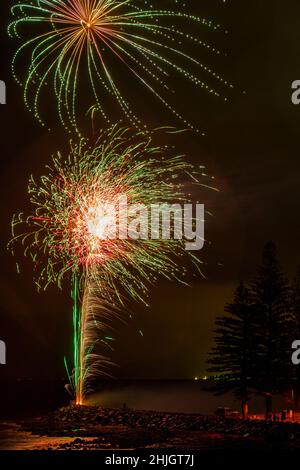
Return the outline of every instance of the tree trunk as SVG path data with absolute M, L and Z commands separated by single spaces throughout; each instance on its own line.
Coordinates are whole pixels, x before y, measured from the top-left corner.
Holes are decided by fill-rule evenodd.
M 242 400 L 242 418 L 243 420 L 247 420 L 248 418 L 248 409 L 249 411 L 248 402 L 246 400 Z
M 268 420 L 271 418 L 272 410 L 272 394 L 268 393 L 265 396 L 265 402 L 266 406 L 265 415 L 265 419 Z

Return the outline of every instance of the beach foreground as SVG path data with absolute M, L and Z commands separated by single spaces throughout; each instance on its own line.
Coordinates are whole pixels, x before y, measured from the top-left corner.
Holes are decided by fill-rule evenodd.
M 271 450 L 274 446 L 284 449 L 300 449 L 300 423 L 276 423 L 259 420 L 243 421 L 239 419 L 223 419 L 216 416 L 207 416 L 196 414 L 184 414 L 112 409 L 106 409 L 96 406 L 68 406 L 35 419 L 16 423 L 7 422 L 1 424 L 1 433 L 0 450 L 102 450 L 125 449 L 156 449 L 215 450 Z

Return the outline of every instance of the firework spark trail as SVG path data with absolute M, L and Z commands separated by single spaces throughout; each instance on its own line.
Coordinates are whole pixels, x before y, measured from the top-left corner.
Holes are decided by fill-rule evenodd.
M 124 81 L 124 73 L 121 80 L 116 76 L 121 72 L 111 63 L 114 57 L 128 72 L 187 127 L 195 128 L 173 105 L 170 98 L 174 91 L 169 88 L 168 77 L 174 72 L 206 91 L 218 96 L 219 94 L 215 87 L 208 84 L 206 77 L 210 77 L 214 82 L 231 87 L 217 72 L 188 53 L 186 44 L 196 44 L 213 53 L 221 54 L 216 48 L 189 33 L 191 22 L 202 27 L 214 30 L 219 28 L 211 22 L 179 10 L 176 3 L 176 11 L 159 9 L 147 2 L 136 0 L 35 0 L 27 4 L 20 2 L 12 7 L 12 13 L 16 17 L 9 26 L 9 35 L 21 39 L 21 34 L 27 25 L 32 39 L 23 42 L 15 54 L 13 61 L 13 72 L 16 79 L 24 88 L 24 97 L 26 105 L 33 111 L 40 122 L 45 125 L 40 110 L 40 99 L 43 88 L 49 94 L 49 84 L 53 82 L 59 116 L 62 123 L 68 130 L 74 129 L 80 132 L 77 117 L 78 99 L 83 89 L 84 72 L 87 68 L 91 95 L 97 109 L 105 122 L 110 122 L 113 102 L 117 103 L 125 117 L 136 127 L 140 129 L 144 126 L 121 89 Z M 21 63 L 20 70 L 25 70 L 21 59 L 27 50 L 29 63 L 26 78 L 19 78 L 17 71 L 19 58 Z M 190 70 L 194 67 L 199 68 L 204 78 Z M 183 23 L 182 31 L 172 23 Z
M 93 283 L 89 281 L 88 274 L 86 277 L 82 300 L 79 299 L 78 284 L 77 275 L 72 276 L 73 290 L 72 295 L 73 301 L 73 370 L 70 374 L 67 358 L 64 359 L 66 369 L 70 385 L 77 405 L 82 405 L 86 396 L 93 391 L 93 383 L 98 376 L 106 376 L 111 377 L 107 369 L 113 367 L 111 361 L 105 356 L 97 352 L 97 345 L 100 343 L 104 344 L 106 348 L 112 350 L 109 341 L 113 341 L 113 337 L 107 336 L 107 332 L 112 332 L 111 322 L 112 318 L 122 320 L 119 309 L 104 300 L 100 298 L 98 289 L 93 288 Z M 79 309 L 78 304 L 82 304 Z
M 93 383 L 98 376 L 102 377 L 105 376 L 111 377 L 107 369 L 112 367 L 111 361 L 106 357 L 97 353 L 97 344 L 100 342 L 104 343 L 106 347 L 109 347 L 108 343 L 104 334 L 111 329 L 110 325 L 112 316 L 119 319 L 119 313 L 117 308 L 111 306 L 111 304 L 100 298 L 99 292 L 98 288 L 94 288 L 87 275 L 85 284 L 80 319 L 80 323 L 76 340 L 78 351 L 77 360 L 74 364 L 74 375 L 76 379 L 74 386 L 76 393 L 76 404 L 82 405 L 86 396 L 93 390 Z
M 74 369 L 71 380 L 76 390 L 77 402 L 82 403 L 84 397 L 90 388 L 92 379 L 97 371 L 105 373 L 109 360 L 96 354 L 95 344 L 110 327 L 111 319 L 122 316 L 119 310 L 125 299 L 129 298 L 146 302 L 148 286 L 160 276 L 185 282 L 184 277 L 186 270 L 181 259 L 188 256 L 200 271 L 199 261 L 192 253 L 186 251 L 183 239 L 135 239 L 115 237 L 115 228 L 106 204 L 118 204 L 119 198 L 125 196 L 129 204 L 143 204 L 148 207 L 155 204 L 187 203 L 186 183 L 209 187 L 206 174 L 200 181 L 202 167 L 196 168 L 187 162 L 184 156 L 174 155 L 172 147 L 155 145 L 155 132 L 142 133 L 116 125 L 102 132 L 94 146 L 83 140 L 76 144 L 72 143 L 69 155 L 65 158 L 59 153 L 53 157 L 51 166 L 47 166 L 47 173 L 36 182 L 32 176 L 29 183 L 30 200 L 34 210 L 31 215 L 18 214 L 13 220 L 13 238 L 10 245 L 13 252 L 16 243 L 21 241 L 25 249 L 25 255 L 30 255 L 38 272 L 36 280 L 38 287 L 46 289 L 52 282 L 61 287 L 64 278 L 71 278 L 73 283 Z M 128 223 L 127 216 L 118 218 L 119 235 Z M 160 218 L 158 230 L 162 230 L 162 222 Z

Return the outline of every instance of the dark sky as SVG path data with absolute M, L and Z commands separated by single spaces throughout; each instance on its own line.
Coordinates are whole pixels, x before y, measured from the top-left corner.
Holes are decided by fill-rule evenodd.
M 151 305 L 149 309 L 134 304 L 135 319 L 126 325 L 118 325 L 112 359 L 121 366 L 112 372 L 116 377 L 186 378 L 204 374 L 206 354 L 212 345 L 214 318 L 221 313 L 225 302 L 230 300 L 237 281 L 251 278 L 259 261 L 263 244 L 271 239 L 277 243 L 281 261 L 287 275 L 291 277 L 299 265 L 300 161 L 299 149 L 300 109 L 291 103 L 291 82 L 300 78 L 300 5 L 298 0 L 232 0 L 186 0 L 186 5 L 197 14 L 215 19 L 229 34 L 220 33 L 205 37 L 227 52 L 227 57 L 218 58 L 205 54 L 203 59 L 236 86 L 227 104 L 200 91 L 178 83 L 178 106 L 187 106 L 194 121 L 206 130 L 206 137 L 202 138 L 189 134 L 181 144 L 194 162 L 204 163 L 209 173 L 215 175 L 217 185 L 222 191 L 217 195 L 206 195 L 204 201 L 215 215 L 206 225 L 208 242 L 201 255 L 205 263 L 206 280 L 199 278 L 186 287 L 163 281 L 150 293 Z M 11 78 L 10 61 L 16 44 L 7 38 L 6 30 L 11 1 L 1 0 L 1 40 L 0 79 L 6 81 L 8 104 L 0 107 L 1 160 L 0 208 L 1 220 L 0 245 L 1 264 L 0 275 L 0 339 L 7 341 L 8 365 L 0 370 L 1 377 L 60 377 L 64 375 L 63 358 L 71 349 L 71 304 L 68 286 L 62 292 L 53 286 L 47 293 L 38 294 L 32 281 L 32 266 L 28 260 L 20 260 L 24 269 L 19 277 L 15 271 L 15 261 L 6 250 L 12 214 L 28 207 L 26 190 L 28 177 L 32 172 L 38 176 L 56 148 L 67 148 L 68 137 L 58 128 L 49 133 L 44 131 L 24 107 L 22 92 Z M 177 124 L 169 114 L 147 107 L 144 116 L 150 124 Z M 45 103 L 46 112 L 53 113 L 50 97 Z M 139 90 L 135 99 L 143 103 L 143 96 Z M 133 82 L 128 80 L 128 89 L 135 93 Z

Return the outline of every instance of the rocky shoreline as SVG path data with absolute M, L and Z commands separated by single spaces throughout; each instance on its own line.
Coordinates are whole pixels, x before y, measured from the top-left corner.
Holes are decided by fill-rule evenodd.
M 93 406 L 68 406 L 30 421 L 24 421 L 20 424 L 19 431 L 46 438 L 53 439 L 58 438 L 56 445 L 44 446 L 48 449 L 71 450 L 132 449 L 155 448 L 168 448 L 202 450 L 219 449 L 271 449 L 275 447 L 300 449 L 300 423 L 277 423 L 255 420 L 243 421 L 239 419 L 226 419 L 215 416 L 209 416 L 194 414 L 166 413 L 147 411 L 109 409 Z

